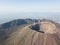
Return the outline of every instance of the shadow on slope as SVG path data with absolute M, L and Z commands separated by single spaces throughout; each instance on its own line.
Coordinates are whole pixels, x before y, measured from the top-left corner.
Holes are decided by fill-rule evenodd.
M 38 32 L 43 33 L 45 32 L 41 31 L 40 30 L 40 24 L 34 24 L 36 25 L 31 25 L 29 28 Z

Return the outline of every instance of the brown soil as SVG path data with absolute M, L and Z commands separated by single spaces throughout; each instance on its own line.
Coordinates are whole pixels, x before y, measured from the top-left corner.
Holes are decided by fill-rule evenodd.
M 16 32 L 15 33 L 13 33 L 13 35 L 10 36 L 10 38 L 9 38 L 0 45 L 60 45 L 60 32 L 59 32 L 60 28 L 58 28 L 58 24 L 56 28 L 56 25 L 54 25 L 53 23 L 50 22 L 41 22 L 41 31 L 44 31 L 45 33 L 37 32 L 37 31 L 35 31 L 29 28 L 30 25 L 29 26 L 24 27 L 22 29 L 18 29 L 19 31 Z M 21 31 L 20 31 L 21 30 Z
M 41 22 L 40 29 L 42 31 L 46 33 L 51 33 L 49 34 L 56 33 L 56 28 L 55 24 L 54 24 L 50 22 L 44 21 L 45 22 Z

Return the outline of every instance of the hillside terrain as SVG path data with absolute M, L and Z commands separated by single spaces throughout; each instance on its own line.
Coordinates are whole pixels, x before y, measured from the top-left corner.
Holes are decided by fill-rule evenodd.
M 38 21 L 37 20 L 25 19 L 20 19 L 18 20 L 14 20 L 0 25 L 0 45 L 60 45 L 60 24 L 54 22 L 48 21 L 42 21 L 38 23 Z

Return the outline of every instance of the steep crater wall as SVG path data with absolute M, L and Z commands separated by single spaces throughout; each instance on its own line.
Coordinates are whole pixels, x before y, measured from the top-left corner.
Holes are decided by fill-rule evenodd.
M 54 24 L 50 22 L 44 21 L 45 22 L 41 22 L 40 29 L 40 31 L 44 31 L 46 33 L 50 33 L 51 34 L 56 33 L 56 28 L 55 24 Z
M 56 29 L 56 27 L 54 23 L 46 21 L 43 21 L 41 22 L 30 26 L 31 29 L 36 31 L 44 33 L 48 33 L 52 34 L 57 32 Z

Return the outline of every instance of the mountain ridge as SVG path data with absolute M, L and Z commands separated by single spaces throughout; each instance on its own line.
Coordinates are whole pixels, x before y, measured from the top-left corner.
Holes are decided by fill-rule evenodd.
M 20 19 L 16 21 L 16 20 L 7 23 L 1 24 L 3 25 L 2 28 L 0 27 L 0 45 L 60 45 L 60 24 L 54 22 L 49 20 L 46 20 L 44 19 L 44 20 L 31 20 L 31 19 L 24 19 L 22 21 Z M 47 26 L 47 29 L 48 27 L 50 28 L 49 25 L 52 25 L 48 23 L 49 25 L 45 24 L 46 23 L 45 21 L 50 22 L 56 26 L 56 29 L 57 29 L 57 33 L 53 33 L 54 34 L 46 33 L 43 31 L 40 30 L 40 25 L 43 25 L 44 28 L 44 25 L 43 24 L 41 24 L 41 22 L 44 22 L 45 25 L 45 28 Z M 6 27 L 5 28 L 3 27 L 4 25 L 6 26 L 5 24 L 9 24 L 11 26 L 6 28 Z M 21 22 L 24 22 L 21 24 Z M 21 21 L 21 22 L 20 21 Z M 46 30 L 47 31 L 47 30 Z M 50 42 L 51 41 L 51 42 Z

